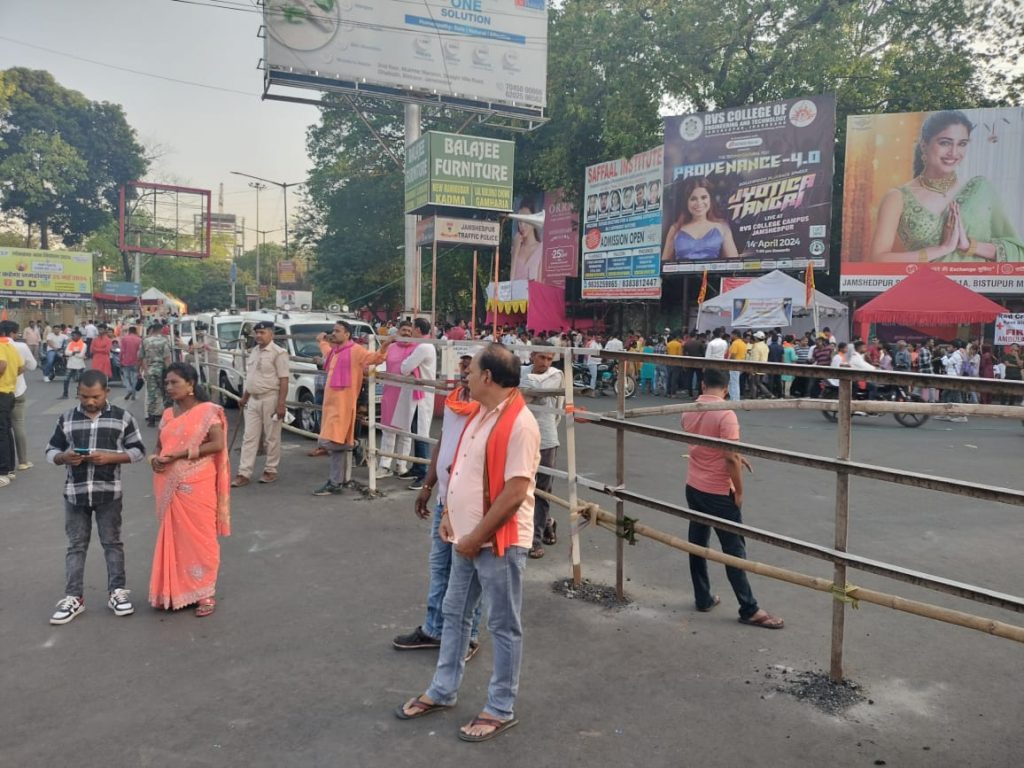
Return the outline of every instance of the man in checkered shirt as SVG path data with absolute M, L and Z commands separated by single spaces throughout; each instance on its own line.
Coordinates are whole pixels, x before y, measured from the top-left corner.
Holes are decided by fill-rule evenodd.
M 145 450 L 137 423 L 131 414 L 107 402 L 108 384 L 106 375 L 96 369 L 83 372 L 78 384 L 78 406 L 61 415 L 46 450 L 47 461 L 55 465 L 68 467 L 64 489 L 65 507 L 65 528 L 68 539 L 65 597 L 59 601 L 50 620 L 50 624 L 66 624 L 84 610 L 83 587 L 84 569 L 94 515 L 107 566 L 109 599 L 108 606 L 116 616 L 127 616 L 134 612 L 125 583 L 124 554 L 121 537 L 122 490 L 120 464 L 144 460 Z

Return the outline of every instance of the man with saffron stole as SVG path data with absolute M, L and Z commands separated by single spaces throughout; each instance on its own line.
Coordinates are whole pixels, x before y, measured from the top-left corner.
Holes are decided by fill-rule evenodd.
M 473 742 L 489 740 L 519 723 L 514 714 L 522 655 L 522 585 L 528 550 L 533 541 L 535 476 L 540 460 L 540 435 L 538 425 L 517 388 L 520 378 L 520 359 L 500 344 L 491 344 L 473 357 L 467 377 L 471 395 L 479 405 L 466 424 L 455 452 L 439 535 L 454 546 L 449 583 L 443 605 L 444 619 L 439 656 L 434 677 L 427 691 L 394 710 L 398 719 L 413 719 L 454 706 L 465 669 L 465 658 L 471 637 L 472 617 L 477 602 L 482 595 L 493 643 L 494 669 L 488 688 L 487 702 L 481 713 L 457 732 L 460 739 Z
M 195 604 L 197 617 L 209 616 L 213 611 L 220 557 L 218 536 L 230 536 L 230 466 L 226 439 L 227 427 L 223 408 L 211 402 L 199 384 L 197 371 L 189 364 L 175 362 L 167 370 L 164 380 L 167 395 L 174 405 L 165 410 L 160 420 L 157 453 L 149 458 L 154 474 L 154 495 L 160 523 L 152 567 L 149 600 L 153 607 L 174 610 Z
M 317 338 L 324 360 L 323 367 L 327 377 L 327 384 L 324 395 L 320 434 L 318 444 L 330 454 L 330 477 L 326 483 L 314 491 L 312 495 L 323 496 L 342 493 L 345 453 L 358 450 L 360 446 L 355 437 L 355 422 L 357 402 L 362 387 L 364 371 L 368 367 L 377 365 L 385 360 L 391 340 L 386 338 L 376 353 L 354 343 L 351 338 L 351 326 L 343 321 L 338 321 L 330 335 L 321 333 Z

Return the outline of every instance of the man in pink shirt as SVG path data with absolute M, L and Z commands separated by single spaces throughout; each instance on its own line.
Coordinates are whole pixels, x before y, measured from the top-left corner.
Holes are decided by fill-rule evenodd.
M 138 372 L 139 352 L 142 344 L 142 340 L 135 326 L 131 326 L 119 341 L 120 364 L 122 380 L 127 391 L 125 400 L 136 400 L 136 383 L 138 379 Z
M 458 730 L 458 738 L 468 742 L 486 741 L 518 724 L 514 715 L 522 653 L 521 609 L 523 577 L 528 551 L 533 541 L 535 476 L 540 459 L 540 435 L 538 426 L 517 388 L 520 380 L 520 363 L 516 355 L 500 344 L 491 344 L 472 358 L 467 379 L 471 396 L 480 406 L 465 425 L 452 462 L 445 509 L 439 527 L 439 536 L 453 544 L 451 571 L 443 606 L 444 621 L 435 676 L 426 692 L 394 710 L 398 719 L 413 719 L 454 706 L 464 672 L 474 610 L 482 594 L 493 644 L 494 669 L 488 688 L 487 703 L 480 715 Z
M 693 446 L 690 450 L 689 466 L 685 488 L 687 504 L 691 509 L 735 523 L 742 523 L 741 510 L 743 496 L 742 468 L 750 469 L 750 463 L 736 452 L 711 447 Z M 739 423 L 734 410 L 691 412 L 682 415 L 682 431 L 713 438 L 735 441 L 740 439 Z M 745 570 L 726 566 L 727 576 L 739 603 L 739 622 L 771 629 L 782 629 L 784 621 L 760 608 L 753 595 Z M 709 612 L 720 603 L 720 598 L 711 592 L 706 559 L 690 554 L 689 564 L 697 611 Z M 708 368 L 704 373 L 701 395 L 696 402 L 723 402 L 727 393 L 729 384 L 728 372 Z M 716 529 L 723 553 L 746 559 L 745 544 L 742 536 Z M 701 547 L 709 545 L 711 526 L 691 521 L 687 540 Z

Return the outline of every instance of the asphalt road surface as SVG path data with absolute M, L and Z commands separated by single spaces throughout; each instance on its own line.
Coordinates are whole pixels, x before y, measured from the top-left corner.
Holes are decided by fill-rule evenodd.
M 28 431 L 34 466 L 0 493 L 0 767 L 177 766 L 443 766 L 471 760 L 506 766 L 1018 766 L 1024 753 L 1024 648 L 1014 642 L 865 604 L 847 614 L 846 673 L 863 699 L 835 715 L 786 690 L 800 673 L 828 670 L 831 602 L 827 595 L 755 576 L 752 585 L 762 606 L 786 619 L 784 631 L 770 631 L 737 624 L 736 604 L 721 566 L 709 564 L 722 605 L 710 614 L 695 612 L 685 556 L 651 540 L 625 547 L 628 607 L 613 609 L 561 596 L 551 584 L 569 575 L 567 514 L 556 509 L 561 539 L 542 560 L 529 561 L 524 605 L 525 651 L 515 729 L 486 745 L 458 742 L 455 730 L 481 709 L 490 672 L 490 641 L 469 666 L 457 708 L 413 723 L 396 720 L 393 707 L 425 689 L 433 672 L 434 651 L 395 652 L 390 639 L 423 621 L 429 529 L 411 513 L 413 496 L 398 479 L 383 482 L 387 497 L 369 502 L 351 490 L 341 497 L 315 498 L 309 492 L 326 479 L 326 460 L 305 457 L 309 442 L 286 438 L 280 482 L 272 486 L 253 485 L 232 494 L 234 535 L 224 541 L 216 614 L 205 619 L 153 611 L 145 602 L 156 524 L 148 466 L 125 466 L 124 542 L 136 614 L 118 619 L 106 607 L 104 560 L 95 535 L 86 568 L 86 612 L 65 627 L 47 623 L 63 586 L 64 537 L 61 497 L 62 469 L 46 465 L 41 452 L 62 408 L 58 386 L 30 376 Z M 849 550 L 867 556 L 1017 595 L 1024 592 L 1020 554 L 1024 533 L 1021 508 L 852 479 Z M 932 421 L 910 430 L 884 416 L 855 420 L 853 459 L 1020 489 L 1024 430 L 1020 422 L 973 418 L 966 425 Z M 745 520 L 754 525 L 826 545 L 832 544 L 834 481 L 830 474 L 756 460 L 745 493 Z M 744 440 L 834 457 L 837 429 L 816 413 L 741 413 Z M 627 487 L 681 503 L 686 446 L 627 435 Z M 614 432 L 582 424 L 576 430 L 580 473 L 610 482 L 614 477 Z M 851 571 L 851 582 L 1021 625 L 1022 616 Z M 613 584 L 615 541 L 610 532 L 588 528 L 582 534 L 584 576 L 599 584 Z M 750 541 L 749 557 L 830 579 L 829 564 Z M 643 523 L 685 537 L 686 522 L 653 511 L 626 508 Z M 143 428 L 148 447 L 155 445 L 155 430 Z M 677 416 L 649 420 L 674 427 Z

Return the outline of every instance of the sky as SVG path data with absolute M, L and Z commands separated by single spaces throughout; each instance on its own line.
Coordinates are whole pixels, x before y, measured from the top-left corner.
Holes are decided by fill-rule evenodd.
M 163 151 L 145 180 L 211 189 L 216 212 L 219 184 L 224 184 L 224 212 L 246 217 L 246 248 L 255 244 L 256 194 L 245 179 L 230 173 L 239 171 L 285 183 L 304 181 L 310 166 L 305 150 L 305 129 L 319 118 L 316 107 L 261 100 L 263 72 L 257 68 L 264 42 L 257 35 L 262 17 L 240 7 L 255 0 L 235 0 L 229 6 L 214 0 L 194 0 L 197 5 L 171 0 L 0 0 L 0 70 L 15 66 L 48 70 L 62 86 L 79 91 L 90 100 L 120 103 L 143 145 Z M 260 230 L 268 230 L 266 241 L 283 241 L 283 194 L 278 186 L 260 192 Z M 301 189 L 288 189 L 288 210 L 294 215 Z M 226 90 L 169 81 L 121 70 L 133 70 Z

